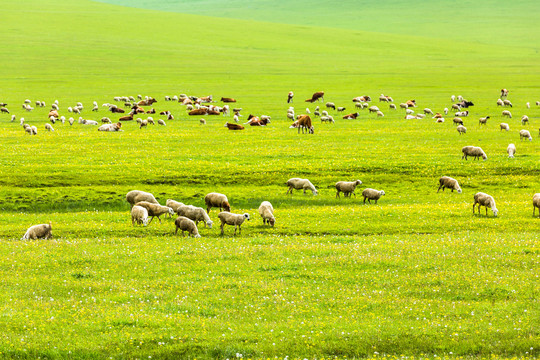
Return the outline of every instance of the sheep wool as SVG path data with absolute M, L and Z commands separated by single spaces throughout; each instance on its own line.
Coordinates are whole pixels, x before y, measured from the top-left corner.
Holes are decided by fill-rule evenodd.
M 131 210 L 132 227 L 133 226 L 134 226 L 136 222 L 137 224 L 147 226 L 148 224 L 148 212 L 146 208 L 139 206 L 133 206 Z
M 263 201 L 260 206 L 258 210 L 259 213 L 263 220 L 263 224 L 264 224 L 268 223 L 272 228 L 275 224 L 275 218 L 273 213 L 274 211 L 272 204 L 268 201 Z
M 160 215 L 167 214 L 174 215 L 175 213 L 173 209 L 169 207 L 156 204 L 145 201 L 142 201 L 135 204 L 137 206 L 145 207 L 148 212 L 148 214 L 151 218 L 149 223 L 151 223 L 154 217 L 157 217 L 161 224 L 161 222 Z
M 539 218 L 540 216 L 540 193 L 535 193 L 533 196 L 533 218 L 535 215 L 535 211 L 537 207 L 539 210 Z
M 457 193 L 462 193 L 462 190 L 459 185 L 457 180 L 450 177 L 444 176 L 442 176 L 439 180 L 439 187 L 437 191 L 438 193 L 441 188 L 442 188 L 444 193 L 445 188 L 449 188 L 452 192 L 456 189 Z
M 292 195 L 293 189 L 302 190 L 302 188 L 305 195 L 306 191 L 307 190 L 311 190 L 313 195 L 317 195 L 319 193 L 318 192 L 312 183 L 307 179 L 296 178 L 292 178 L 287 181 L 287 183 L 288 189 L 286 194 L 291 193 Z
M 198 229 L 195 223 L 195 222 L 188 218 L 186 217 L 180 216 L 176 218 L 175 223 L 175 236 L 180 228 L 181 232 L 182 230 L 182 237 L 184 237 L 184 232 L 187 231 L 189 236 L 190 235 L 195 238 L 199 238 L 201 237 L 199 233 L 198 234 Z
M 513 144 L 509 144 L 507 148 L 507 151 L 509 158 L 514 158 L 514 156 L 516 152 L 516 148 L 514 144 L 512 143 Z
M 474 159 L 478 159 L 481 157 L 485 160 L 487 159 L 487 155 L 485 153 L 480 147 L 470 146 L 466 146 L 462 148 L 462 152 L 463 154 L 462 159 L 463 159 L 467 160 L 468 156 L 472 156 Z
M 335 185 L 336 191 L 337 189 L 336 198 L 340 198 L 340 192 L 343 192 L 345 197 L 350 197 L 352 193 L 356 198 L 355 192 L 354 192 L 357 186 L 358 185 L 362 184 L 362 181 L 358 180 L 351 182 L 342 181 L 338 181 Z
M 22 240 L 26 240 L 30 239 L 34 240 L 39 239 L 47 239 L 51 237 L 52 237 L 52 229 L 51 222 L 47 223 L 49 224 L 42 224 L 31 226 L 24 235 L 23 234 Z
M 126 201 L 132 206 L 139 202 L 144 201 L 155 204 L 159 204 L 157 200 L 155 198 L 153 194 L 147 192 L 136 190 L 131 190 L 133 191 L 129 191 L 126 195 Z
M 496 207 L 495 201 L 493 197 L 487 194 L 482 192 L 479 192 L 474 195 L 473 214 L 475 213 L 475 207 L 477 203 L 478 205 L 478 212 L 480 215 L 480 207 L 483 206 L 486 208 L 486 217 L 487 215 L 487 209 L 490 208 L 493 212 L 494 216 L 498 216 L 498 210 Z
M 239 230 L 239 234 L 241 234 L 241 227 L 242 223 L 246 220 L 250 220 L 250 216 L 248 213 L 240 214 L 236 214 L 225 211 L 218 214 L 218 218 L 220 219 L 221 223 L 221 235 L 225 234 L 224 233 L 224 228 L 225 224 L 229 225 L 233 225 L 235 226 L 235 230 L 234 235 L 236 235 L 237 228 Z
M 205 203 L 207 207 L 207 213 L 209 214 L 210 209 L 213 207 L 219 207 L 220 211 L 224 210 L 228 212 L 230 211 L 230 205 L 227 198 L 224 194 L 217 193 L 213 192 L 215 193 L 210 193 L 205 196 Z
M 375 200 L 375 204 L 377 204 L 378 199 L 384 195 L 386 195 L 385 194 L 384 190 L 376 190 L 371 188 L 367 188 L 363 190 L 362 194 L 364 198 L 363 203 L 364 201 L 364 205 L 367 199 L 369 204 L 370 202 L 371 204 L 371 200 Z
M 178 215 L 186 217 L 194 221 L 197 226 L 200 221 L 203 221 L 208 228 L 212 228 L 213 222 L 203 208 L 197 207 L 190 205 L 180 205 L 176 211 Z

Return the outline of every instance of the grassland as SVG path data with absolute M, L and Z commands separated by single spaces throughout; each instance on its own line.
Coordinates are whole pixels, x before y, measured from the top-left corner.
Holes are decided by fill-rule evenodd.
M 501 11 L 488 2 L 475 2 L 473 9 L 491 9 L 472 39 L 450 37 L 447 27 L 428 19 L 419 25 L 423 31 L 401 33 L 391 20 L 384 34 L 338 23 L 334 16 L 324 28 L 297 20 L 278 25 L 281 10 L 254 1 L 267 11 L 263 22 L 127 8 L 90 1 L 35 0 L 27 2 L 22 12 L 17 4 L 5 4 L 1 34 L 10 55 L 1 57 L 0 101 L 39 129 L 38 136 L 30 137 L 5 114 L 0 115 L 2 148 L 0 155 L 0 277 L 0 351 L 5 358 L 232 358 L 240 354 L 246 358 L 355 358 L 405 356 L 422 357 L 538 357 L 540 312 L 538 304 L 539 274 L 538 220 L 532 217 L 531 196 L 540 189 L 537 129 L 540 125 L 538 48 L 538 27 L 530 26 L 527 39 L 522 36 L 525 5 L 539 8 L 533 3 L 508 6 L 505 46 L 497 45 L 492 34 Z M 352 96 L 390 94 L 398 102 L 414 97 L 421 106 L 439 111 L 450 105 L 449 95 L 460 94 L 476 103 L 465 123 L 469 132 L 460 138 L 450 121 L 437 125 L 431 120 L 404 121 L 402 111 L 391 112 L 381 105 L 386 116 L 380 119 L 363 112 L 357 120 L 318 124 L 314 135 L 298 135 L 285 119 L 287 91 L 294 90 L 297 113 L 307 105 L 301 101 L 316 90 L 325 90 L 327 100 L 352 109 Z M 131 226 L 125 193 L 133 188 L 153 192 L 162 204 L 168 197 L 202 207 L 204 194 L 213 190 L 227 194 L 234 210 L 253 214 L 240 236 L 219 236 L 219 229 L 200 228 L 202 239 L 176 238 L 172 218 L 140 229 Z M 81 100 L 86 106 L 82 116 L 97 119 L 106 115 L 104 108 L 94 115 L 88 110 L 92 101 L 111 102 L 114 95 L 149 95 L 157 98 L 156 110 L 171 110 L 176 117 L 165 126 L 139 130 L 134 123 L 125 123 L 123 133 L 103 134 L 88 126 L 56 124 L 56 132 L 44 132 L 47 108 L 23 114 L 19 105 L 25 99 L 60 102 L 61 112 Z M 164 102 L 162 96 L 180 93 L 235 97 L 245 113 L 272 115 L 272 126 L 230 133 L 223 127 L 224 117 L 208 117 L 206 127 L 186 115 L 181 104 Z M 334 182 L 361 178 L 363 186 L 386 190 L 386 194 L 377 205 L 362 205 L 361 198 L 335 199 Z M 471 215 L 472 195 L 479 190 L 495 196 L 500 217 Z M 497 125 L 503 121 L 495 104 L 501 86 L 510 89 L 514 106 L 509 132 L 500 132 Z M 19 241 L 27 226 L 51 220 L 55 239 L 46 241 Z M 285 194 L 285 181 L 292 176 L 309 177 L 321 195 Z M 262 200 L 270 200 L 276 209 L 276 228 L 264 227 L 255 211 Z M 461 161 L 460 148 L 472 144 L 481 146 L 489 156 L 486 162 Z M 435 193 L 440 175 L 458 178 L 464 193 Z M 519 142 L 518 129 L 530 129 L 533 142 Z M 511 141 L 517 145 L 517 158 L 508 159 L 504 150 Z M 492 115 L 485 129 L 477 124 L 478 117 Z M 521 126 L 518 119 L 528 114 L 532 124 Z M 308 11 L 331 13 L 319 4 Z

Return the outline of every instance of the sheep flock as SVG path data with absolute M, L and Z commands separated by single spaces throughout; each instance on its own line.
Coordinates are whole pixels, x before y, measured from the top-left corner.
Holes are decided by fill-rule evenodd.
M 298 132 L 290 132 L 296 136 L 316 136 L 315 125 L 329 130 L 337 121 L 361 128 L 361 121 L 391 121 L 392 114 L 415 123 L 424 122 L 434 127 L 443 126 L 445 116 L 450 116 L 454 119 L 445 126 L 457 125 L 457 135 L 464 138 L 480 133 L 490 125 L 510 132 L 510 124 L 529 127 L 516 130 L 515 139 L 534 141 L 531 125 L 536 119 L 528 114 L 531 102 L 539 107 L 540 101 L 532 101 L 521 104 L 512 103 L 508 98 L 508 92 L 492 104 L 505 109 L 496 113 L 473 113 L 471 108 L 476 104 L 460 96 L 450 96 L 450 103 L 443 109 L 437 109 L 431 104 L 418 110 L 417 99 L 405 99 L 395 103 L 392 97 L 382 94 L 375 103 L 369 95 L 356 96 L 352 99 L 355 112 L 343 116 L 343 112 L 351 106 L 333 101 L 325 101 L 324 96 L 329 97 L 322 91 L 316 91 L 307 101 L 316 108 L 304 108 L 297 114 L 291 92 L 283 99 L 287 101 L 281 118 L 270 117 L 262 112 L 258 114 L 242 114 L 243 108 L 236 104 L 242 101 L 229 97 L 216 97 L 221 104 L 212 96 L 166 95 L 163 100 L 170 110 L 158 111 L 152 106 L 159 101 L 150 96 L 115 96 L 112 102 L 105 102 L 100 107 L 96 100 L 91 105 L 85 106 L 79 100 L 60 105 L 59 101 L 25 100 L 22 105 L 11 107 L 5 102 L 0 109 L 0 121 L 14 122 L 18 120 L 22 129 L 21 136 L 31 135 L 53 137 L 62 132 L 64 127 L 78 126 L 103 132 L 102 136 L 115 136 L 104 133 L 121 133 L 127 131 L 169 131 L 165 121 L 173 122 L 196 116 L 198 124 L 224 123 L 219 117 L 228 118 L 224 131 L 253 129 L 271 126 L 279 122 L 292 123 L 288 128 L 297 128 Z M 194 237 L 200 237 L 197 227 L 199 222 L 211 230 L 213 222 L 210 217 L 210 210 L 214 207 L 220 210 L 216 220 L 220 221 L 222 235 L 226 224 L 235 226 L 234 234 L 241 233 L 241 225 L 252 217 L 247 213 L 236 213 L 225 194 L 209 193 L 204 199 L 205 208 L 186 204 L 170 199 L 162 206 L 151 193 L 135 190 L 126 194 L 126 200 L 131 206 L 131 221 L 133 226 L 149 226 L 155 216 L 161 224 L 161 215 L 176 216 L 174 233 L 180 230 Z M 316 186 L 308 179 L 293 177 L 286 181 L 287 192 L 283 195 L 293 195 L 293 190 L 300 190 L 303 196 L 318 195 L 320 187 L 334 187 L 337 191 L 335 198 L 340 200 L 340 193 L 344 194 L 344 201 L 352 201 L 351 195 L 356 196 L 355 189 L 363 181 L 348 179 L 338 181 L 335 185 L 323 184 Z M 488 159 L 486 152 L 475 143 L 464 147 L 456 146 L 453 154 L 457 158 L 461 148 L 461 161 Z M 50 238 L 52 234 L 50 223 L 30 227 L 22 239 Z M 478 191 L 474 196 L 473 214 L 477 205 L 491 209 L 494 216 L 498 215 L 494 197 Z M 258 209 L 264 225 L 275 226 L 274 206 L 267 201 L 263 201 Z M 447 188 L 460 194 L 464 192 L 456 179 L 443 175 L 439 180 L 438 192 Z M 386 194 L 384 190 L 364 188 L 361 202 L 376 203 Z M 509 158 L 518 161 L 515 144 L 510 144 L 506 150 Z M 50 110 L 44 115 L 36 115 L 46 104 L 50 104 Z M 533 209 L 540 206 L 540 195 L 536 194 L 533 203 Z M 509 108 L 522 119 L 514 122 Z M 238 124 L 243 115 L 249 122 Z M 37 133 L 39 128 L 47 130 Z M 100 112 L 108 115 L 99 117 Z M 381 112 L 384 106 L 386 116 Z M 500 156 L 506 149 L 501 148 Z M 316 123 L 318 117 L 321 121 Z

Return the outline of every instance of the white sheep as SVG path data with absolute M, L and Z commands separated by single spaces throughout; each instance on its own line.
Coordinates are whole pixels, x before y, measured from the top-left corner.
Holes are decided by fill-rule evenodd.
M 423 112 L 425 113 L 423 114 L 429 114 L 434 115 L 434 114 L 432 110 L 428 108 L 424 108 Z
M 406 114 L 411 115 L 415 113 L 415 111 L 411 109 L 406 109 Z
M 301 190 L 303 189 L 305 195 L 306 190 L 311 190 L 313 195 L 317 195 L 319 193 L 318 192 L 312 183 L 307 179 L 296 178 L 292 178 L 287 181 L 287 183 L 288 189 L 286 194 L 291 193 L 292 195 L 293 189 Z
M 31 227 L 27 229 L 26 233 L 23 235 L 22 240 L 26 240 L 30 239 L 34 240 L 39 239 L 47 239 L 51 237 L 52 237 L 52 229 L 51 222 L 47 223 L 49 224 L 42 224 L 31 226 Z
M 180 228 L 181 232 L 182 230 L 182 237 L 184 236 L 184 232 L 187 231 L 189 235 L 190 235 L 195 238 L 199 238 L 201 237 L 198 231 L 198 229 L 195 223 L 195 222 L 188 218 L 183 216 L 180 216 L 176 218 L 175 223 L 175 236 Z
M 509 131 L 509 125 L 506 123 L 500 123 L 500 128 L 501 132 L 503 130 Z
M 258 211 L 263 220 L 263 224 L 264 224 L 268 223 L 272 228 L 275 224 L 275 218 L 273 213 L 274 211 L 272 204 L 268 201 L 263 201 L 259 207 Z
M 497 106 L 504 106 L 504 104 L 503 100 L 499 98 L 496 102 Z
M 200 221 L 203 221 L 208 228 L 212 228 L 213 222 L 203 208 L 190 205 L 179 205 L 175 210 L 178 215 L 186 217 L 194 221 L 197 226 Z
M 540 193 L 535 193 L 533 196 L 533 218 L 535 215 L 535 209 L 538 208 L 539 208 L 539 217 L 540 215 Z
M 37 128 L 36 126 L 32 126 L 30 127 L 31 131 L 31 135 L 37 135 Z
M 467 132 L 466 126 L 465 128 L 463 125 L 458 125 L 457 128 L 458 133 L 461 135 Z
M 383 112 L 379 110 L 380 111 L 376 111 L 378 112 L 376 113 L 378 117 L 384 117 L 384 113 Z
M 54 131 L 54 130 L 51 124 L 47 123 L 45 125 L 45 129 L 49 131 Z
M 527 122 L 528 125 L 529 121 L 529 117 L 527 115 L 523 115 L 521 119 L 522 126 L 523 124 L 524 126 Z
M 530 102 L 527 102 L 526 104 L 526 108 L 529 109 L 530 109 Z
M 451 101 L 454 102 L 455 102 L 456 98 L 455 95 L 451 95 Z
M 236 235 L 237 227 L 239 231 L 239 234 L 241 234 L 241 227 L 242 223 L 246 220 L 250 220 L 250 216 L 248 213 L 240 214 L 236 214 L 225 211 L 218 214 L 218 218 L 220 219 L 221 223 L 221 235 L 225 234 L 224 233 L 224 228 L 225 224 L 229 225 L 233 225 L 235 226 L 235 230 L 234 235 Z
M 506 110 L 502 111 L 502 116 L 505 117 L 512 118 L 512 115 L 510 111 L 509 110 Z
M 437 191 L 438 193 L 441 188 L 442 188 L 444 193 L 445 188 L 449 188 L 452 192 L 456 189 L 457 193 L 462 193 L 462 189 L 461 189 L 457 180 L 450 177 L 444 176 L 442 176 L 439 180 L 439 187 Z
M 149 225 L 148 224 L 148 212 L 146 208 L 141 206 L 133 206 L 131 210 L 132 227 L 133 225 L 134 227 L 135 223 L 140 224 L 138 225 L 142 224 L 145 226 Z
M 105 124 L 110 124 L 112 123 L 110 119 L 111 118 L 106 117 L 102 117 L 104 118 L 101 118 L 101 122 Z
M 209 214 L 210 209 L 213 207 L 219 207 L 220 211 L 224 210 L 228 212 L 230 212 L 230 204 L 229 204 L 227 196 L 223 194 L 213 192 L 206 195 L 204 199 L 207 207 L 207 213 Z
M 509 158 L 514 158 L 514 156 L 516 152 L 516 148 L 514 144 L 512 143 L 508 145 L 507 150 L 507 151 Z
M 136 206 L 140 206 L 145 208 L 148 210 L 148 214 L 151 218 L 149 223 L 151 223 L 154 217 L 157 217 L 161 224 L 161 222 L 160 215 L 167 214 L 174 215 L 175 213 L 173 209 L 169 207 L 156 204 L 145 201 L 142 201 L 135 204 Z
M 522 129 L 519 133 L 520 135 L 520 140 L 523 140 L 523 138 L 526 138 L 530 141 L 532 141 L 532 137 L 529 131 L 527 130 Z
M 445 107 L 444 110 L 444 114 L 447 115 L 449 111 L 449 109 Z
M 416 114 L 416 119 L 423 119 L 427 116 L 425 114 Z
M 158 119 L 158 125 L 166 126 L 166 124 L 164 120 L 160 119 Z
M 470 156 L 474 157 L 474 159 L 478 159 L 481 157 L 485 160 L 487 159 L 487 155 L 485 153 L 480 147 L 470 146 L 466 146 L 462 148 L 462 152 L 463 154 L 462 159 L 468 160 L 467 159 L 467 157 Z
M 378 199 L 380 199 L 385 194 L 384 190 L 376 190 L 371 188 L 367 188 L 363 190 L 362 194 L 364 198 L 364 205 L 368 199 L 368 203 L 371 203 L 371 200 L 375 200 L 375 204 L 377 204 Z
M 487 124 L 487 120 L 491 117 L 489 116 L 485 116 L 487 117 L 483 117 L 479 118 L 479 125 L 483 125 L 481 124 L 485 125 Z
M 342 181 L 338 181 L 335 185 L 336 191 L 337 189 L 336 198 L 340 198 L 340 192 L 343 192 L 345 197 L 350 197 L 352 193 L 356 198 L 355 192 L 354 192 L 357 186 L 358 185 L 362 184 L 362 181 L 358 180 L 350 182 Z
M 409 120 L 417 119 L 415 115 L 414 115 L 409 114 L 405 115 L 404 119 Z
M 159 203 L 155 198 L 153 194 L 146 192 L 138 190 L 131 190 L 133 191 L 129 191 L 126 195 L 126 200 L 132 207 L 137 203 L 143 201 L 144 201 L 155 204 L 159 204 Z
M 14 122 L 16 120 L 16 116 L 14 113 L 11 117 L 11 122 Z
M 504 100 L 503 101 L 504 106 L 508 106 L 513 107 L 512 103 L 508 100 L 506 99 Z
M 389 104 L 389 109 L 395 110 L 396 109 L 396 105 L 394 104 Z
M 370 113 L 376 113 L 381 110 L 376 106 L 374 105 L 368 108 L 368 109 Z
M 73 125 L 74 121 L 75 121 L 73 117 L 70 117 L 69 120 L 68 119 L 70 125 Z
M 83 119 L 82 120 L 81 124 L 85 125 L 89 125 L 96 126 L 98 125 L 98 122 L 93 120 L 89 120 Z
M 478 204 L 478 212 L 480 215 L 480 207 L 483 206 L 486 208 L 486 217 L 487 215 L 487 209 L 490 208 L 493 212 L 494 216 L 498 216 L 498 210 L 496 207 L 495 201 L 493 197 L 487 194 L 482 192 L 479 192 L 474 195 L 473 214 L 475 213 L 475 205 Z

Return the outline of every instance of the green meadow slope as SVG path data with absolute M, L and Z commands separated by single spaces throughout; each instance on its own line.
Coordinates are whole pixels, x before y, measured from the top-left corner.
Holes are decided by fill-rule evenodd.
M 532 217 L 531 196 L 540 190 L 538 131 L 540 124 L 540 60 L 537 52 L 539 29 L 532 20 L 539 5 L 530 1 L 502 5 L 496 2 L 418 2 L 414 7 L 397 1 L 378 4 L 289 1 L 285 5 L 253 0 L 247 8 L 239 2 L 123 2 L 118 5 L 84 0 L 28 0 L 24 4 L 4 3 L 0 35 L 6 50 L 1 58 L 0 102 L 6 102 L 12 114 L 0 113 L 0 329 L 0 358 L 200 358 L 393 358 L 397 357 L 538 358 L 540 335 L 538 219 Z M 203 195 L 214 190 L 228 195 L 234 212 L 252 214 L 237 237 L 229 225 L 221 235 L 216 208 L 210 212 L 214 228 L 199 227 L 201 238 L 182 238 L 174 233 L 173 219 L 163 216 L 146 227 L 132 226 L 125 193 L 133 188 L 152 192 L 162 204 L 169 198 L 204 207 Z M 101 133 L 93 126 L 54 124 L 55 132 L 44 131 L 50 104 L 58 99 L 62 116 L 74 116 L 66 110 L 80 101 L 85 106 L 81 115 L 86 119 L 119 118 L 101 107 L 118 95 L 154 95 L 156 111 L 170 110 L 176 119 L 140 130 L 135 122 L 124 122 L 122 133 Z M 315 135 L 299 135 L 286 118 L 286 94 L 293 90 L 296 114 L 325 103 L 303 103 L 314 91 L 325 90 L 325 99 L 356 112 L 351 98 L 369 93 L 386 116 L 380 118 L 362 109 L 357 120 L 344 120 L 332 110 L 336 124 L 322 124 L 315 118 Z M 182 94 L 235 97 L 244 114 L 271 115 L 271 126 L 232 132 L 222 127 L 231 117 L 208 117 L 204 127 L 177 102 L 165 102 L 164 95 Z M 396 104 L 415 97 L 420 114 L 425 106 L 440 112 L 451 105 L 450 94 L 462 95 L 476 103 L 464 119 L 468 132 L 458 136 L 450 113 L 442 125 L 432 119 L 404 120 L 404 110 L 391 111 L 387 104 L 376 102 L 380 93 L 391 95 Z M 471 215 L 473 194 L 480 190 L 495 196 L 500 216 Z M 294 176 L 310 178 L 320 193 L 285 195 L 285 180 Z M 19 240 L 30 225 L 52 221 L 54 239 L 34 241 Z M 335 198 L 335 181 L 362 179 L 352 199 Z M 276 228 L 264 226 L 256 210 L 263 199 L 275 205 Z M 503 118 L 495 102 L 502 87 L 510 89 L 513 119 Z M 460 160 L 462 146 L 479 144 L 489 156 L 487 161 Z M 440 175 L 458 178 L 464 193 L 436 192 Z M 377 205 L 363 205 L 361 191 L 366 187 L 386 190 Z M 25 99 L 46 101 L 47 106 L 26 113 L 20 106 Z M 38 128 L 38 136 L 26 135 L 19 124 L 20 117 Z M 518 129 L 530 129 L 534 141 L 520 141 Z M 517 145 L 516 159 L 508 159 L 505 149 L 510 142 Z M 492 115 L 486 126 L 478 126 L 478 117 Z M 508 121 L 511 131 L 500 132 L 499 123 Z M 531 124 L 521 125 L 520 117 L 527 113 Z M 100 105 L 97 114 L 89 111 L 94 100 Z

